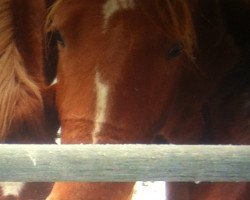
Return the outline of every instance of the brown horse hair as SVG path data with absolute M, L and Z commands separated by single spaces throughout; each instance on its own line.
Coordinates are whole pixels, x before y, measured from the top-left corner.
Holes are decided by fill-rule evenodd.
M 194 58 L 193 53 L 196 46 L 196 38 L 191 11 L 190 4 L 188 0 L 155 0 L 151 2 L 155 3 L 155 10 L 160 20 L 160 26 L 155 20 L 151 19 L 150 14 L 147 14 L 147 9 L 142 7 L 143 12 L 148 18 L 156 27 L 159 30 L 165 34 L 165 37 L 175 39 L 183 44 L 184 50 L 189 57 L 193 60 Z M 69 0 L 56 0 L 55 2 L 49 9 L 46 22 L 46 31 L 50 31 L 53 30 L 53 18 L 55 14 L 62 5 Z M 152 9 L 154 8 L 149 8 Z
M 3 141 L 6 139 L 7 132 L 10 131 L 10 127 L 14 119 L 18 117 L 22 118 L 27 117 L 27 112 L 23 109 L 27 109 L 29 114 L 33 112 L 37 112 L 37 105 L 42 106 L 42 99 L 39 88 L 32 79 L 26 72 L 22 58 L 19 52 L 15 42 L 15 37 L 13 19 L 13 12 L 12 8 L 13 4 L 13 0 L 1 0 L 0 5 L 0 140 Z M 30 98 L 32 98 L 32 102 L 29 102 Z M 25 108 L 22 104 L 27 105 Z

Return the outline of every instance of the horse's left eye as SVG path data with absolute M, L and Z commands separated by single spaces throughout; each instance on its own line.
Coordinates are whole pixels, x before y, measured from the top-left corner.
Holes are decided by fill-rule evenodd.
M 174 58 L 181 54 L 183 51 L 183 47 L 182 43 L 178 42 L 178 43 L 173 44 L 169 50 L 168 49 L 167 56 L 170 58 Z
M 64 47 L 65 47 L 65 43 L 63 38 L 59 31 L 55 31 L 53 34 L 54 37 L 58 44 L 59 44 Z

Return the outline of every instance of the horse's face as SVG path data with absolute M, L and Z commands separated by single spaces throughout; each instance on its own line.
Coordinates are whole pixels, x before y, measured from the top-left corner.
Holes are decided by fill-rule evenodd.
M 73 1 L 62 5 L 57 11 L 53 19 L 53 28 L 60 32 L 59 41 L 59 63 L 57 101 L 61 118 L 63 134 L 63 143 L 119 143 L 150 142 L 153 138 L 155 133 L 160 131 L 164 124 L 171 106 L 175 98 L 176 90 L 180 85 L 179 81 L 184 71 L 195 67 L 186 52 L 185 41 L 180 37 L 173 37 L 172 29 L 174 22 L 170 22 L 158 13 L 160 8 L 155 8 L 158 4 L 153 1 L 145 3 L 144 1 Z M 169 27 L 162 26 L 165 22 Z M 179 9 L 183 9 L 180 5 Z
M 172 4 L 167 1 L 100 0 L 96 1 L 84 1 L 80 0 L 68 1 L 57 1 L 51 12 L 52 22 L 52 27 L 59 32 L 58 36 L 59 55 L 57 97 L 57 104 L 61 121 L 63 143 L 150 143 L 158 132 L 175 129 L 181 119 L 183 131 L 188 126 L 197 130 L 191 133 L 199 131 L 197 120 L 193 120 L 193 111 L 197 112 L 197 107 L 189 106 L 192 101 L 189 92 L 181 93 L 185 87 L 192 94 L 192 88 L 194 77 L 187 79 L 194 68 L 191 58 L 193 38 L 192 20 L 185 1 L 176 1 Z M 81 199 L 90 200 L 109 200 L 113 199 L 126 200 L 130 199 L 133 183 L 56 183 L 50 195 L 47 200 Z M 190 113 L 192 117 L 186 118 L 179 114 L 183 112 Z M 189 120 L 195 121 L 197 125 L 190 124 Z M 170 128 L 165 126 L 166 121 L 170 123 Z M 176 101 L 176 97 L 181 94 L 180 100 Z
M 193 49 L 196 40 L 191 16 L 188 1 L 153 0 L 149 1 L 141 0 L 134 1 L 130 0 L 58 0 L 54 5 L 49 16 L 52 28 L 57 31 L 59 53 L 57 99 L 57 105 L 61 121 L 63 143 L 150 143 L 157 133 L 162 133 L 169 142 L 196 142 L 204 127 L 201 109 L 207 95 L 221 74 L 217 72 L 228 67 L 229 61 L 232 56 L 231 49 L 224 45 L 227 41 L 224 32 L 220 30 L 221 22 L 217 22 L 218 16 L 212 12 L 212 21 L 197 12 L 201 19 L 195 21 L 198 25 L 197 40 L 202 42 L 197 53 L 197 63 L 202 64 L 199 70 L 206 76 L 202 76 L 194 70 L 196 66 L 192 61 Z M 110 199 L 128 200 L 133 184 L 129 183 L 56 183 L 50 195 L 46 200 L 62 200 L 66 199 L 77 200 L 81 199 L 90 200 L 100 199 L 105 200 Z M 196 7 L 196 1 L 192 1 Z M 217 8 L 211 11 L 217 12 Z M 215 25 L 210 23 L 216 21 Z M 217 37 L 219 32 L 221 37 Z

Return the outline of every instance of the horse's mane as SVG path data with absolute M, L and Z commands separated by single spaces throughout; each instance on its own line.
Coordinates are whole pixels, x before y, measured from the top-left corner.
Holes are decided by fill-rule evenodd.
M 13 0 L 1 0 L 0 3 L 0 137 L 1 141 L 5 139 L 6 135 L 10 128 L 12 122 L 16 114 L 20 115 L 21 111 L 19 110 L 26 109 L 19 105 L 20 101 L 24 101 L 28 94 L 42 103 L 42 100 L 39 89 L 31 78 L 27 75 L 22 58 L 20 54 L 16 45 L 15 38 L 13 18 L 13 12 L 12 8 Z M 18 116 L 22 118 L 26 116 Z
M 147 18 L 155 24 L 156 28 L 164 33 L 167 38 L 175 39 L 179 42 L 182 42 L 185 48 L 185 51 L 189 57 L 193 58 L 193 51 L 196 44 L 196 36 L 194 28 L 190 5 L 190 2 L 187 0 L 153 0 L 152 2 L 156 5 L 149 9 L 154 9 L 158 16 L 159 21 L 156 22 L 155 19 L 151 18 L 148 12 L 148 8 L 142 8 L 144 14 L 149 17 Z M 56 0 L 54 4 L 50 7 L 47 18 L 46 26 L 47 30 L 51 30 L 52 21 L 55 14 L 60 8 L 64 3 L 69 2 L 69 0 Z

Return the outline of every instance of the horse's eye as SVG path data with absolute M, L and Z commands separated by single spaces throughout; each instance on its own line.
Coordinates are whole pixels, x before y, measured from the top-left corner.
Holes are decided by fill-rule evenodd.
M 53 34 L 53 36 L 57 42 L 59 44 L 64 47 L 65 47 L 65 43 L 63 38 L 59 31 L 55 31 Z
M 179 55 L 183 52 L 183 47 L 182 43 L 178 42 L 178 43 L 173 44 L 169 50 L 168 49 L 167 56 L 170 58 L 174 58 Z

